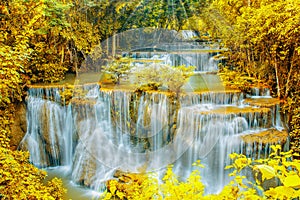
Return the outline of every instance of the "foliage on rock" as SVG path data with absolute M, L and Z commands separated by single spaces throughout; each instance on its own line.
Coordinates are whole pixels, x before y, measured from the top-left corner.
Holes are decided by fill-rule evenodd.
M 195 67 L 191 66 L 187 66 L 181 65 L 183 66 L 169 67 L 164 67 L 161 72 L 161 80 L 164 80 L 164 82 L 167 86 L 169 90 L 177 93 L 180 92 L 181 87 L 188 81 L 189 77 L 193 75 L 194 73 Z
M 294 91 L 292 97 L 288 97 L 282 107 L 282 111 L 285 115 L 286 119 L 285 119 L 288 125 L 290 138 L 290 145 L 292 150 L 297 153 L 300 154 L 300 110 L 299 106 L 300 96 L 299 91 Z M 300 158 L 300 156 L 295 156 L 295 158 Z
M 10 146 L 10 139 L 9 139 L 11 136 L 10 132 L 10 128 L 13 122 L 13 118 L 14 116 L 13 111 L 14 113 L 14 107 L 10 104 L 11 105 L 7 105 L 7 108 L 2 110 L 0 110 L 0 122 L 1 120 L 0 127 L 0 147 L 3 148 L 9 148 Z
M 114 198 L 125 199 L 123 198 L 130 199 L 150 199 L 157 195 L 158 189 L 157 187 L 158 185 L 157 179 L 154 176 L 145 174 L 124 174 L 117 180 L 111 180 L 107 182 L 107 189 L 108 189 L 103 195 L 105 200 L 107 199 L 108 200 Z M 147 188 L 147 190 L 143 189 Z
M 134 76 L 134 83 L 138 85 L 139 88 L 138 89 L 143 91 L 144 90 L 156 90 L 163 85 L 163 83 L 161 79 L 161 74 L 163 66 L 164 65 L 156 64 L 147 64 L 149 65 L 145 65 L 143 68 L 139 69 L 140 68 L 135 69 Z
M 262 194 L 260 199 L 293 199 L 299 197 L 300 193 L 298 189 L 300 185 L 300 160 L 292 160 L 291 158 L 295 155 L 292 150 L 285 152 L 281 151 L 281 145 L 271 146 L 272 152 L 269 158 L 265 159 L 260 159 L 252 161 L 244 156 L 245 155 L 232 154 L 231 157 L 234 161 L 232 165 L 231 165 L 226 168 L 233 168 L 235 169 L 231 175 L 235 176 L 239 173 L 246 168 L 251 168 L 253 171 L 255 183 L 249 183 L 243 187 L 247 189 L 245 191 L 254 190 L 259 190 Z M 273 185 L 269 186 L 263 183 L 272 179 Z M 243 177 L 244 180 L 247 177 Z
M 74 94 L 74 86 L 72 85 L 66 84 L 63 90 L 60 91 L 61 103 L 63 105 L 68 105 L 70 102 Z
M 297 109 L 296 107 L 294 111 L 293 109 L 293 113 L 292 118 L 290 124 L 291 130 L 290 134 L 291 140 L 291 149 L 299 154 L 300 154 L 300 108 L 298 107 Z M 299 159 L 300 156 L 294 156 Z
M 260 85 L 264 85 L 261 82 L 253 77 L 248 76 L 244 71 L 244 73 L 242 72 L 231 70 L 227 67 L 224 67 L 220 69 L 218 73 L 220 76 L 224 85 L 229 87 L 239 89 L 244 92 L 249 93 L 251 89 L 251 88 L 256 87 Z
M 118 180 L 112 180 L 108 182 L 108 190 L 104 194 L 104 199 L 110 199 L 116 197 L 120 199 L 146 200 L 147 199 L 165 199 L 169 200 L 178 199 L 197 199 L 201 198 L 204 192 L 204 186 L 201 182 L 201 178 L 199 170 L 194 170 L 189 177 L 186 182 L 180 182 L 178 178 L 172 170 L 172 166 L 169 166 L 163 178 L 163 183 L 161 184 L 158 183 L 158 179 L 156 174 L 141 174 L 127 175 L 122 177 Z M 198 167 L 203 167 L 199 161 L 195 164 Z

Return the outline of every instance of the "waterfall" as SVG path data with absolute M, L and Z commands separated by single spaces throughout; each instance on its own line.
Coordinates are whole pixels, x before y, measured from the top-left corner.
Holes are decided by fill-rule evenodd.
M 169 64 L 173 66 L 178 66 L 182 65 L 189 66 L 194 66 L 196 67 L 195 71 L 202 72 L 210 72 L 217 71 L 218 69 L 218 61 L 215 60 L 213 56 L 216 55 L 208 52 L 196 52 L 190 51 L 192 52 L 177 52 L 173 54 L 170 54 L 169 59 L 166 64 Z
M 269 155 L 271 144 L 285 144 L 288 135 L 282 128 L 279 111 L 279 100 L 271 98 L 268 88 L 253 88 L 250 94 L 245 95 L 238 90 L 226 90 L 215 73 L 218 69 L 218 64 L 225 58 L 219 55 L 223 51 L 217 45 L 200 43 L 194 40 L 192 32 L 184 31 L 180 34 L 175 31 L 145 29 L 141 28 L 120 33 L 103 42 L 101 49 L 106 50 L 106 54 L 97 55 L 98 51 L 94 51 L 93 58 L 100 57 L 102 58 L 92 62 L 85 61 L 80 68 L 84 71 L 95 72 L 116 54 L 133 58 L 133 71 L 146 66 L 145 63 L 161 63 L 173 66 L 183 65 L 196 67 L 195 74 L 183 88 L 184 92 L 177 94 L 161 91 L 136 92 L 115 87 L 114 89 L 102 88 L 96 83 L 82 85 L 75 85 L 71 89 L 67 86 L 29 86 L 27 102 L 27 132 L 18 148 L 30 151 L 30 162 L 39 167 L 49 169 L 62 167 L 72 183 L 79 184 L 100 192 L 104 190 L 106 181 L 112 179 L 117 171 L 127 173 L 152 172 L 163 173 L 169 164 L 173 164 L 173 169 L 182 181 L 186 179 L 194 168 L 192 164 L 200 159 L 205 168 L 201 169 L 202 180 L 206 187 L 205 193 L 218 193 L 230 180 L 228 174 L 232 172 L 223 168 L 232 163 L 228 155 L 234 152 L 243 154 L 252 159 L 265 158 Z M 76 79 L 75 84 L 82 82 Z
M 210 53 L 205 50 L 201 51 L 203 52 L 188 51 L 184 52 L 180 51 L 168 52 L 154 52 L 150 51 L 136 52 L 132 52 L 131 51 L 130 56 L 135 59 L 133 64 L 138 67 L 140 63 L 141 64 L 146 60 L 149 62 L 160 62 L 163 64 L 167 64 L 173 66 L 179 66 L 183 65 L 188 66 L 196 66 L 195 71 L 198 72 L 214 72 L 218 71 L 218 65 L 219 61 L 215 59 L 214 55 L 218 55 L 218 53 Z
M 241 92 L 237 91 L 214 91 L 198 93 L 186 93 L 175 97 L 170 94 L 161 92 L 149 92 L 137 93 L 120 89 L 110 90 L 100 89 L 98 84 L 75 86 L 73 96 L 67 106 L 61 95 L 65 88 L 46 87 L 42 88 L 33 87 L 28 90 L 27 113 L 28 130 L 19 147 L 30 152 L 30 161 L 35 165 L 40 167 L 59 166 L 67 166 L 72 181 L 89 187 L 97 191 L 105 189 L 105 182 L 113 177 L 116 170 L 120 170 L 125 172 L 160 171 L 170 164 L 174 164 L 174 171 L 183 179 L 187 177 L 193 168 L 192 163 L 199 159 L 206 166 L 201 172 L 203 181 L 206 186 L 206 193 L 215 193 L 221 190 L 229 180 L 224 167 L 230 163 L 228 155 L 233 152 L 244 153 L 250 157 L 255 158 L 264 157 L 268 155 L 270 144 L 260 140 L 252 140 L 246 137 L 280 126 L 277 110 L 270 107 L 257 107 L 254 102 L 246 103 Z
M 71 129 L 65 125 L 64 121 L 70 119 L 67 108 L 56 103 L 60 101 L 59 90 L 56 88 L 47 88 L 43 89 L 39 88 L 29 89 L 29 94 L 27 108 L 27 125 L 28 129 L 26 134 L 21 143 L 21 145 L 30 150 L 31 155 L 29 160 L 37 166 L 42 167 L 56 165 L 65 165 L 70 163 L 71 156 L 69 150 L 70 145 L 69 143 L 72 139 Z

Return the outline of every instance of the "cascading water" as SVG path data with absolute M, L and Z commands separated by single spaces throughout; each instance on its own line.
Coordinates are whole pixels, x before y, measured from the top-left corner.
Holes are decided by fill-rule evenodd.
M 217 72 L 219 63 L 225 58 L 218 55 L 226 49 L 221 49 L 219 45 L 208 42 L 196 42 L 195 38 L 200 38 L 197 32 L 185 30 L 177 32 L 173 30 L 145 28 L 140 28 L 126 31 L 105 40 L 101 45 L 101 49 L 106 49 L 106 51 L 103 59 L 98 60 L 100 63 L 113 57 L 119 52 L 122 52 L 122 57 L 129 57 L 134 59 L 133 64 L 138 66 L 145 65 L 145 63 L 154 62 L 159 62 L 163 64 L 167 64 L 173 66 L 178 66 L 182 65 L 189 66 L 194 66 L 196 72 Z M 100 71 L 98 61 L 96 65 L 85 63 L 84 66 L 95 71 Z
M 56 88 L 44 89 L 36 88 L 29 90 L 29 94 L 27 108 L 27 124 L 28 128 L 27 133 L 21 142 L 22 146 L 27 146 L 24 148 L 30 149 L 31 157 L 31 162 L 40 167 L 43 167 L 69 164 L 71 161 L 71 154 L 69 150 L 71 146 L 70 143 L 72 140 L 71 127 L 66 126 L 66 122 L 65 119 L 69 120 L 70 117 L 67 112 L 69 109 L 58 104 L 60 100 L 59 90 Z
M 30 161 L 38 167 L 64 166 L 65 172 L 72 181 L 89 187 L 97 191 L 105 189 L 105 182 L 113 177 L 116 170 L 127 172 L 163 171 L 167 165 L 174 164 L 174 171 L 184 180 L 192 170 L 192 163 L 200 159 L 205 168 L 201 170 L 202 179 L 206 186 L 206 193 L 218 193 L 229 180 L 228 173 L 223 168 L 230 163 L 228 155 L 233 152 L 243 153 L 252 158 L 268 157 L 270 144 L 284 143 L 286 136 L 276 138 L 272 134 L 272 140 L 268 142 L 261 140 L 258 135 L 254 141 L 251 137 L 272 129 L 281 129 L 278 104 L 270 98 L 268 90 L 261 91 L 257 89 L 253 89 L 251 96 L 246 99 L 240 91 L 234 90 L 225 90 L 220 81 L 217 75 L 200 73 L 190 78 L 196 83 L 205 82 L 207 89 L 198 91 L 197 87 L 188 83 L 184 88 L 186 92 L 176 95 L 166 92 L 144 92 L 140 93 L 129 90 L 100 88 L 98 84 L 77 85 L 72 89 L 73 97 L 69 101 L 65 100 L 64 93 L 69 88 L 61 87 L 31 87 L 28 92 L 27 107 L 27 132 L 20 145 L 21 149 L 30 151 Z M 214 54 L 203 51 L 192 51 L 191 45 L 185 45 L 185 50 L 179 45 L 172 45 L 168 43 L 158 47 L 165 49 L 165 53 L 130 51 L 129 55 L 136 58 L 136 64 L 145 59 L 156 60 L 172 65 L 195 65 L 200 72 L 215 72 L 218 62 L 213 59 Z M 152 39 L 147 42 L 137 42 L 134 47 L 140 51 L 142 44 L 152 44 Z M 270 105 L 266 102 L 263 106 L 261 101 L 273 101 Z M 120 45 L 128 40 L 119 40 Z M 109 47 L 102 47 L 110 51 Z
M 195 71 L 200 72 L 216 72 L 218 69 L 218 65 L 219 61 L 215 59 L 214 55 L 217 55 L 217 53 L 210 53 L 205 49 L 203 49 L 203 51 L 196 52 L 192 50 L 189 51 L 187 50 L 183 52 L 181 50 L 173 52 L 161 52 L 151 53 L 149 49 L 146 50 L 148 51 L 142 52 L 132 52 L 128 55 L 135 59 L 135 65 L 144 64 L 142 63 L 146 60 L 160 62 L 163 64 L 167 64 L 171 66 L 179 66 L 183 65 L 188 66 L 195 66 Z M 143 51 L 142 49 L 139 51 Z
M 183 52 L 174 54 L 170 54 L 170 55 L 165 62 L 165 63 L 170 65 L 173 66 L 178 66 L 182 65 L 189 66 L 194 66 L 196 67 L 195 71 L 200 72 L 208 72 L 217 71 L 218 69 L 218 65 L 219 61 L 215 60 L 216 59 L 212 56 L 214 55 L 213 53 L 205 52 L 196 52 L 190 51 L 192 52 Z
M 265 130 L 272 127 L 275 115 L 272 109 L 247 106 L 241 103 L 242 95 L 238 91 L 216 93 L 208 92 L 199 94 L 195 93 L 190 93 L 180 96 L 177 103 L 173 103 L 173 98 L 164 93 L 155 92 L 139 94 L 130 91 L 114 90 L 101 90 L 98 85 L 80 88 L 84 96 L 73 98 L 68 105 L 63 105 L 60 96 L 60 89 L 50 88 L 29 88 L 27 119 L 28 117 L 28 132 L 21 143 L 20 148 L 29 150 L 31 162 L 40 167 L 58 166 L 66 165 L 73 181 L 90 187 L 98 191 L 103 189 L 105 181 L 111 178 L 116 170 L 131 172 L 139 172 L 142 168 L 148 171 L 161 170 L 169 164 L 174 163 L 174 171 L 183 178 L 187 177 L 192 168 L 192 163 L 200 158 L 205 167 L 202 171 L 203 182 L 207 185 L 206 193 L 215 193 L 221 190 L 228 180 L 224 167 L 230 163 L 228 155 L 233 152 L 243 153 L 247 151 L 250 156 L 255 157 L 263 151 L 269 151 L 260 144 L 254 144 L 261 147 L 255 149 L 248 143 L 243 142 L 240 136 L 250 134 L 254 131 Z M 251 155 L 248 152 L 251 147 Z

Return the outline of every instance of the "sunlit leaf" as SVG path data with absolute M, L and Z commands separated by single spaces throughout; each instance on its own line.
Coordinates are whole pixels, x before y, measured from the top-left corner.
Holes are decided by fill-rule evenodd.
M 256 170 L 256 169 L 260 171 L 262 174 L 262 178 L 263 182 L 264 180 L 268 180 L 275 177 L 276 173 L 275 175 L 275 169 L 273 167 L 266 165 L 255 165 L 253 169 Z
M 300 188 L 300 179 L 299 175 L 290 175 L 292 176 L 287 176 L 283 181 L 284 186 L 288 187 L 299 188 Z

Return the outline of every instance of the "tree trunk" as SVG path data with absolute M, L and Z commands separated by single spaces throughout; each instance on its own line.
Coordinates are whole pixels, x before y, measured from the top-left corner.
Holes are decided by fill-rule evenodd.
M 76 77 L 78 77 L 78 59 L 76 50 L 74 47 L 74 63 L 75 69 Z
M 109 38 L 107 38 L 106 41 L 106 51 L 108 57 L 109 55 Z
M 274 63 L 275 69 L 276 80 L 277 86 L 277 96 L 280 100 L 281 97 L 280 92 L 280 89 L 281 91 L 279 78 L 278 69 L 278 65 L 276 57 L 275 59 L 275 65 Z
M 75 66 L 76 77 L 78 77 L 78 64 L 76 59 L 74 64 Z M 75 57 L 77 58 L 77 56 Z
M 293 66 L 294 66 L 293 62 L 293 58 L 295 54 L 295 50 L 292 57 L 291 65 L 288 75 L 287 80 L 285 84 L 285 93 L 284 98 L 286 99 L 288 96 L 288 92 L 289 94 L 290 85 L 289 87 L 291 77 L 293 70 Z
M 64 59 L 64 46 L 62 46 L 61 57 L 60 65 L 63 65 Z
M 114 31 L 112 38 L 112 57 L 115 58 L 116 56 L 116 34 Z

